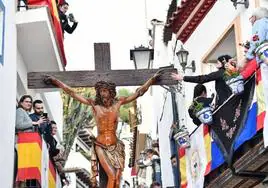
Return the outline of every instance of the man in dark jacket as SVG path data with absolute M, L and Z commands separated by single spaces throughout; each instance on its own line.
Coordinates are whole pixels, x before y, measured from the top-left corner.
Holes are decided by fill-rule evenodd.
M 226 63 L 233 58 L 229 55 L 223 55 L 217 58 L 218 62 L 216 66 L 217 69 L 218 67 L 218 70 L 209 74 L 205 75 L 193 76 L 185 76 L 178 74 L 173 73 L 172 76 L 173 79 L 181 81 L 196 83 L 202 84 L 205 83 L 212 81 L 215 81 L 215 88 L 217 95 L 216 102 L 216 106 L 218 106 L 225 102 L 232 94 L 232 92 L 228 85 L 226 83 L 224 79 L 225 67 L 224 68 L 225 64 Z
M 44 106 L 42 101 L 40 100 L 35 100 L 33 103 L 33 107 L 34 113 L 33 113 L 29 115 L 32 121 L 35 122 L 40 121 L 38 120 L 43 119 L 43 124 L 42 122 L 38 128 L 38 130 L 40 134 L 44 134 L 45 131 L 49 123 L 47 115 L 47 113 L 44 113 Z
M 58 9 L 60 21 L 61 21 L 61 25 L 63 33 L 65 32 L 63 31 L 65 31 L 70 34 L 74 33 L 73 32 L 76 28 L 78 24 L 78 23 L 75 19 L 73 15 L 74 14 L 69 14 L 68 18 L 67 17 L 66 14 L 68 10 L 69 6 L 70 5 L 66 2 L 63 2 L 63 3 L 59 5 Z M 70 22 L 73 22 L 73 24 L 71 27 L 68 22 L 68 19 L 69 17 Z

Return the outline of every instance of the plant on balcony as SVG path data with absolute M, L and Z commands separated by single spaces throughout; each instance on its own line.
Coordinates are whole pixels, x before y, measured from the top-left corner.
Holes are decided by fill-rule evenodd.
M 193 109 L 193 113 L 195 114 L 204 108 L 204 104 L 195 100 L 194 100 L 191 106 L 189 107 Z

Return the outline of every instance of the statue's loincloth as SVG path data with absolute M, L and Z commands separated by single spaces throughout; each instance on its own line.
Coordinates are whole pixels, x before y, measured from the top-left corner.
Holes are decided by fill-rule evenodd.
M 96 181 L 94 180 L 98 174 L 98 170 L 97 166 L 99 156 L 96 155 L 95 147 L 97 146 L 102 148 L 104 153 L 107 156 L 103 156 L 115 169 L 118 169 L 122 170 L 124 169 L 125 157 L 125 148 L 124 144 L 121 140 L 117 140 L 117 142 L 115 145 L 107 146 L 104 145 L 100 143 L 95 140 L 93 146 L 92 144 L 91 163 L 92 173 L 92 177 L 91 181 Z

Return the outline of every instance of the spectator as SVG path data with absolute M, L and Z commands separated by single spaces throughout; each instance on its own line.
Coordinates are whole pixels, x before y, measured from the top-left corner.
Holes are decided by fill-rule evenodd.
M 69 6 L 70 5 L 66 2 L 64 2 L 60 4 L 58 9 L 60 21 L 61 21 L 61 25 L 63 33 L 65 32 L 63 31 L 65 31 L 70 34 L 74 33 L 73 32 L 76 28 L 78 24 L 78 23 L 75 19 L 73 15 L 74 14 L 70 14 L 69 13 L 68 18 L 66 14 L 68 10 Z M 73 24 L 71 27 L 69 24 L 68 19 L 69 17 L 70 22 L 73 22 Z
M 69 185 L 69 182 L 66 177 L 64 173 L 62 172 L 63 168 L 63 162 L 66 160 L 63 146 L 59 145 L 57 141 L 54 137 L 57 133 L 57 126 L 55 121 L 51 120 L 49 125 L 47 126 L 47 130 L 45 131 L 44 138 L 48 145 L 49 152 L 50 158 L 51 158 L 54 165 L 58 171 L 59 171 L 62 185 Z
M 268 49 L 267 46 L 268 34 L 267 36 L 268 30 L 268 9 L 263 7 L 258 7 L 260 8 L 255 9 L 249 19 L 252 25 L 252 36 L 250 41 L 249 42 L 249 48 L 246 52 L 245 58 L 240 61 L 237 62 L 240 67 L 244 67 L 247 62 L 255 58 L 256 58 L 257 62 L 260 63 L 264 62 L 267 63 L 267 53 Z
M 203 107 L 202 108 L 206 107 L 210 107 L 211 102 L 212 104 L 213 98 L 207 98 L 207 94 L 206 87 L 202 84 L 197 84 L 194 89 L 193 103 L 191 105 L 188 110 L 189 115 L 192 119 L 194 124 L 198 126 L 202 124 L 202 123 L 198 118 L 195 111 L 196 103 L 201 103 Z
M 216 67 L 218 70 L 209 74 L 205 75 L 193 76 L 185 76 L 178 74 L 172 73 L 172 78 L 176 80 L 182 81 L 202 84 L 205 83 L 212 81 L 215 81 L 215 89 L 217 93 L 216 104 L 216 105 L 220 105 L 231 96 L 232 92 L 228 85 L 226 83 L 224 79 L 225 68 L 225 64 L 231 60 L 233 58 L 229 55 L 222 55 L 217 58 L 218 62 L 216 66 Z
M 172 167 L 174 167 L 178 168 L 177 163 L 176 154 L 173 154 L 170 158 Z
M 15 125 L 16 131 L 30 132 L 33 131 L 33 126 L 38 126 L 44 122 L 44 118 L 34 121 L 30 118 L 28 113 L 31 111 L 32 105 L 32 97 L 29 95 L 25 95 L 20 98 L 17 110 L 16 111 L 16 127 Z
M 44 109 L 43 102 L 40 100 L 35 100 L 33 103 L 33 107 L 34 113 L 30 114 L 30 119 L 31 117 L 32 121 L 37 121 L 41 119 L 43 119 L 43 123 L 41 123 L 38 129 L 40 134 L 43 134 L 45 131 L 48 125 L 48 122 L 47 113 L 44 113 Z
M 147 159 L 145 162 L 144 160 L 144 164 L 148 166 L 148 165 L 152 165 L 153 169 L 153 180 L 157 182 L 160 182 L 161 184 L 161 174 L 160 159 L 158 153 L 152 149 L 148 149 L 147 152 Z
M 16 111 L 16 121 L 15 125 L 16 133 L 19 132 L 30 132 L 34 131 L 34 127 L 32 126 L 37 126 L 43 123 L 43 119 L 41 119 L 37 121 L 32 121 L 28 114 L 31 110 L 32 106 L 32 97 L 29 95 L 23 95 L 20 99 L 18 103 L 18 107 Z M 14 175 L 14 179 L 16 179 L 17 173 L 18 162 L 17 145 L 15 145 L 15 154 Z M 22 184 L 22 182 L 16 182 L 15 187 L 20 187 Z M 16 144 L 17 142 L 17 137 L 15 143 Z
M 58 143 L 54 137 L 55 134 L 56 136 L 57 131 L 57 127 L 56 122 L 52 120 L 48 126 L 47 127 L 45 132 L 44 137 L 45 140 L 48 145 L 49 153 L 51 158 L 52 158 L 58 154 L 59 154 L 60 150 L 58 149 L 57 148 L 57 143 Z

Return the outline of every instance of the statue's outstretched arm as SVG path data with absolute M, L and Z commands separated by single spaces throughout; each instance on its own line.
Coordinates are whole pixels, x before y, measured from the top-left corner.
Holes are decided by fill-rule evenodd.
M 145 91 L 146 93 L 147 91 L 151 85 L 153 85 L 157 80 L 161 74 L 160 73 L 156 73 L 155 75 L 148 80 L 147 81 L 147 82 L 137 89 L 135 93 L 132 95 L 128 97 L 121 98 L 120 100 L 122 105 L 125 104 L 129 103 L 135 100 L 139 97 L 143 95 L 144 95 Z
M 44 80 L 45 83 L 48 84 L 52 84 L 62 89 L 69 95 L 75 99 L 79 101 L 84 104 L 88 105 L 92 105 L 92 106 L 94 105 L 94 101 L 92 99 L 88 98 L 86 98 L 78 94 L 74 91 L 68 86 L 59 80 L 52 76 L 46 76 Z

